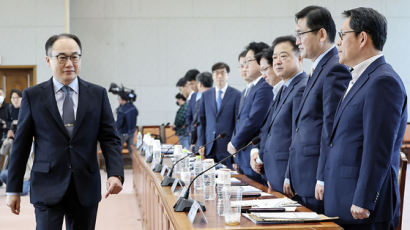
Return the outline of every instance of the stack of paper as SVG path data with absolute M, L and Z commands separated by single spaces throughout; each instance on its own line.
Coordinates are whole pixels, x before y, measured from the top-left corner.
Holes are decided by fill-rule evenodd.
M 239 206 L 250 206 L 254 208 L 275 208 L 292 207 L 296 207 L 301 206 L 301 205 L 297 203 L 297 202 L 285 197 L 285 198 L 264 199 L 255 200 L 251 200 L 233 201 L 232 200 L 231 205 L 236 207 Z

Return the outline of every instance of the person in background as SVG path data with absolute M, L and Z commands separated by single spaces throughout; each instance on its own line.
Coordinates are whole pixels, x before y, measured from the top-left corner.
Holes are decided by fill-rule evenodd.
M 7 134 L 7 138 L 14 137 L 15 132 L 17 127 L 17 123 L 20 109 L 22 97 L 22 93 L 20 90 L 16 89 L 12 89 L 10 93 L 11 103 L 7 108 L 6 111 L 6 122 Z
M 195 146 L 197 140 L 196 131 L 197 133 L 197 128 L 195 124 L 196 123 L 195 118 L 196 117 L 198 112 L 197 108 L 198 108 L 196 104 L 199 100 L 201 96 L 201 95 L 198 91 L 197 82 L 196 78 L 200 72 L 196 69 L 191 69 L 186 72 L 186 73 L 184 77 L 185 78 L 187 87 L 190 89 L 190 93 L 187 98 L 186 123 L 189 137 L 189 141 L 192 151 L 192 147 Z
M 117 109 L 117 119 L 116 124 L 117 130 L 121 140 L 121 146 L 123 146 L 125 141 L 127 144 L 127 149 L 128 147 L 130 157 L 132 158 L 132 148 L 130 147 L 134 145 L 134 134 L 136 130 L 138 111 L 128 94 L 124 92 L 118 94 L 118 100 L 120 105 Z
M 187 110 L 186 98 L 180 93 L 179 93 L 175 96 L 176 100 L 176 103 L 179 107 L 178 111 L 177 111 L 174 123 L 174 127 L 177 137 L 178 135 L 179 142 L 185 149 L 189 149 L 190 146 L 189 141 L 188 131 L 186 125 L 186 108 Z
M 7 129 L 6 118 L 7 108 L 9 105 L 9 104 L 5 102 L 5 95 L 4 90 L 0 88 L 0 147 L 7 136 Z

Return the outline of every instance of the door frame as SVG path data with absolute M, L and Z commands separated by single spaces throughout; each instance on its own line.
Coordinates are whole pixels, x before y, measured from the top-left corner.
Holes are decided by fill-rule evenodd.
M 37 71 L 37 66 L 35 65 L 0 65 L 0 70 L 19 70 L 23 69 L 27 70 L 31 70 L 33 78 L 33 81 L 31 86 L 33 86 L 37 84 L 37 77 L 36 79 Z

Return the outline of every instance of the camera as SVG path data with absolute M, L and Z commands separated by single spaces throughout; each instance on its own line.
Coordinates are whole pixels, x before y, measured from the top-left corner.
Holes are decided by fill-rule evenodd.
M 137 97 L 137 96 L 133 89 L 127 88 L 123 86 L 121 86 L 121 87 L 114 83 L 111 83 L 111 84 L 108 91 L 114 94 L 114 95 L 118 95 L 122 97 L 127 101 L 135 102 Z

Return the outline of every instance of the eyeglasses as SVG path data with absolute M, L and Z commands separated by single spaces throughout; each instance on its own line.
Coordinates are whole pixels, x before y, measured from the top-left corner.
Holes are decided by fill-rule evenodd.
M 266 74 L 268 70 L 271 66 L 267 66 L 262 68 L 261 67 L 260 72 L 262 74 Z
M 58 61 L 59 64 L 65 64 L 68 60 L 69 58 L 73 64 L 74 64 L 78 63 L 81 58 L 81 54 L 74 54 L 70 56 L 66 56 L 65 54 L 58 54 L 60 55 L 53 56 L 51 57 L 56 57 Z
M 285 61 L 288 57 L 289 59 L 289 54 L 287 53 L 282 53 L 279 55 L 274 55 L 272 56 L 273 62 L 277 61 L 279 59 L 281 61 Z
M 256 59 L 252 59 L 248 60 L 245 60 L 243 63 L 243 65 L 246 65 L 253 61 L 256 61 Z
M 342 31 L 338 32 L 338 34 L 341 40 L 343 40 L 343 37 L 348 33 L 355 32 L 357 31 L 351 30 L 349 31 Z
M 302 32 L 298 31 L 295 33 L 295 37 L 298 39 L 300 39 L 302 35 L 308 33 L 317 31 L 321 29 L 322 28 L 315 28 L 317 29 L 307 30 L 309 31 L 304 31 Z

